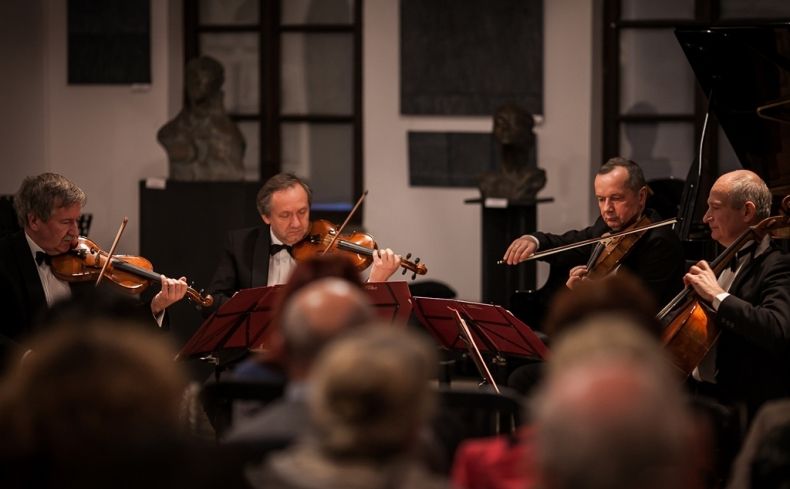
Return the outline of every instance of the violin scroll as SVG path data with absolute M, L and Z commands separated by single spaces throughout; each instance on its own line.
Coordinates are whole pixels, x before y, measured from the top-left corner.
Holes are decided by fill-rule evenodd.
M 412 255 L 409 251 L 405 257 L 401 258 L 402 275 L 405 275 L 407 271 L 413 272 L 411 279 L 414 280 L 417 275 L 425 275 L 427 272 L 427 268 L 424 264 L 420 264 L 420 259 L 418 256 L 413 262 L 409 261 Z

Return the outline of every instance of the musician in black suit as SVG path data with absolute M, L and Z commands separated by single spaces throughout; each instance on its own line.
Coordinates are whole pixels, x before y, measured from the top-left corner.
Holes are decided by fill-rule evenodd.
M 716 384 L 715 391 L 721 401 L 745 408 L 749 417 L 753 416 L 759 406 L 766 400 L 790 396 L 790 255 L 783 253 L 767 234 L 760 242 L 749 241 L 745 243 L 731 266 L 716 277 L 707 262 L 702 261 L 691 267 L 684 279 L 715 312 L 715 322 L 721 332 L 717 343 L 693 375 L 695 379 Z M 710 228 L 712 238 L 725 246 L 733 244 L 748 228 L 770 215 L 771 193 L 760 177 L 751 171 L 738 170 L 722 175 L 714 184 L 708 197 L 708 209 L 704 217 Z
M 309 186 L 293 174 L 281 173 L 270 178 L 259 191 L 256 200 L 257 208 L 263 222 L 261 226 L 231 231 L 226 238 L 226 242 L 209 288 L 214 298 L 214 308 L 221 306 L 239 289 L 281 284 L 286 282 L 295 265 L 290 249 L 305 237 L 310 229 L 310 207 L 312 200 L 312 192 Z M 374 259 L 369 277 L 369 281 L 386 281 L 399 267 L 401 257 L 388 248 L 373 254 Z
M 14 204 L 22 230 L 0 239 L 0 308 L 4 317 L 0 329 L 0 362 L 6 363 L 11 355 L 20 353 L 18 343 L 34 333 L 38 315 L 52 305 L 92 286 L 86 283 L 80 284 L 66 282 L 56 277 L 48 265 L 51 256 L 64 253 L 76 245 L 79 232 L 77 222 L 87 197 L 82 190 L 63 176 L 51 172 L 39 175 L 25 178 L 14 199 Z M 162 288 L 150 302 L 150 309 L 159 324 L 163 322 L 165 309 L 185 295 L 187 287 L 185 277 L 177 280 L 162 276 Z
M 538 250 L 542 251 L 624 230 L 638 221 L 645 215 L 653 222 L 661 219 L 653 210 L 645 208 L 648 190 L 642 170 L 637 164 L 624 158 L 617 157 L 609 160 L 598 170 L 594 183 L 594 189 L 600 212 L 600 216 L 592 226 L 579 230 L 572 230 L 560 235 L 540 232 L 522 236 L 512 242 L 502 258 L 507 264 L 514 265 L 527 259 Z M 620 264 L 640 278 L 652 293 L 658 303 L 666 303 L 681 289 L 684 264 L 681 242 L 668 225 L 646 231 L 631 248 Z M 566 285 L 571 288 L 588 273 L 587 264 L 596 247 L 591 245 L 548 256 L 542 259 L 556 266 L 571 269 Z

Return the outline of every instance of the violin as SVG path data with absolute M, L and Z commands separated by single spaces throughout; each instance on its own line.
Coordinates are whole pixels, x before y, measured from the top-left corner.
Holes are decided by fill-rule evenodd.
M 664 326 L 661 337 L 661 341 L 669 352 L 679 370 L 688 377 L 701 363 L 718 338 L 719 330 L 714 321 L 715 312 L 701 300 L 692 287 L 687 286 L 658 313 L 657 318 Z M 737 252 L 748 242 L 753 240 L 758 243 L 768 234 L 776 237 L 780 231 L 787 232 L 790 228 L 790 195 L 784 197 L 781 207 L 781 215 L 766 218 L 759 223 L 746 229 L 735 241 L 709 265 L 717 277 L 735 257 Z
M 160 274 L 153 271 L 153 266 L 150 261 L 143 257 L 127 255 L 113 255 L 108 263 L 109 253 L 101 249 L 97 244 L 85 237 L 78 237 L 77 245 L 65 253 L 51 257 L 50 267 L 54 275 L 59 279 L 70 282 L 79 282 L 96 281 L 104 269 L 103 277 L 107 278 L 113 285 L 130 294 L 140 294 L 153 282 L 157 282 L 161 280 Z M 191 301 L 200 307 L 210 307 L 213 303 L 213 297 L 197 291 L 189 286 L 186 295 Z
M 293 256 L 296 261 L 303 261 L 313 256 L 328 253 L 341 254 L 351 259 L 358 270 L 363 270 L 372 264 L 374 252 L 379 248 L 373 237 L 366 233 L 356 232 L 349 234 L 340 234 L 333 223 L 320 219 L 312 223 L 311 228 L 306 237 L 293 246 Z M 410 261 L 411 253 L 401 258 L 400 265 L 403 269 L 403 275 L 408 271 L 413 272 L 412 279 L 419 275 L 426 275 L 427 267 L 420 263 L 420 258 L 416 258 L 414 262 Z
M 652 222 L 650 218 L 646 216 L 642 216 L 639 220 L 626 228 L 623 233 L 618 233 L 618 236 L 603 236 L 604 239 L 600 242 L 602 246 L 595 249 L 587 264 L 587 272 L 584 278 L 591 279 L 598 279 L 604 277 L 617 269 L 630 252 L 632 248 L 645 233 L 648 227 Z

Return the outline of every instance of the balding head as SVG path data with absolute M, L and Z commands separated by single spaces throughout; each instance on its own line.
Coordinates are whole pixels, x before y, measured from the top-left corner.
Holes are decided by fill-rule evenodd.
M 712 188 L 711 192 L 719 192 L 727 197 L 726 203 L 733 209 L 741 209 L 749 202 L 754 206 L 755 210 L 756 222 L 770 216 L 771 197 L 771 193 L 764 181 L 754 172 L 747 170 L 737 170 L 726 173 L 717 179 Z
M 334 278 L 324 278 L 316 281 L 302 288 L 289 299 L 284 308 L 282 328 L 288 364 L 292 374 L 306 372 L 317 355 L 326 344 L 351 329 L 369 322 L 373 319 L 373 312 L 367 297 L 359 288 L 342 279 Z
M 547 378 L 541 391 L 535 399 L 534 412 L 538 451 L 537 458 L 540 475 L 550 488 L 611 489 L 634 487 L 649 489 L 680 487 L 688 472 L 686 448 L 691 441 L 690 422 L 683 395 L 656 340 L 625 316 L 598 315 L 575 327 L 559 339 L 557 347 L 553 351 Z

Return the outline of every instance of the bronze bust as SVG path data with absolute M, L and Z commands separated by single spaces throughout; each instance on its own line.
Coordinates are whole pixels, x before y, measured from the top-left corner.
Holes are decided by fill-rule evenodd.
M 493 134 L 499 148 L 500 170 L 486 173 L 480 178 L 479 187 L 483 198 L 505 198 L 511 201 L 525 201 L 534 199 L 538 191 L 544 187 L 546 182 L 545 171 L 536 167 L 536 137 L 533 131 L 534 123 L 532 115 L 520 106 L 513 104 L 507 104 L 496 110 L 493 123 Z
M 221 89 L 224 82 L 224 69 L 219 62 L 209 57 L 203 56 L 191 60 L 186 67 L 185 79 L 187 103 L 175 118 L 167 123 L 158 131 L 157 139 L 167 152 L 170 166 L 169 177 L 175 180 L 241 180 L 244 176 L 243 158 L 245 147 L 245 141 L 239 129 L 225 112 L 223 105 L 223 93 Z

